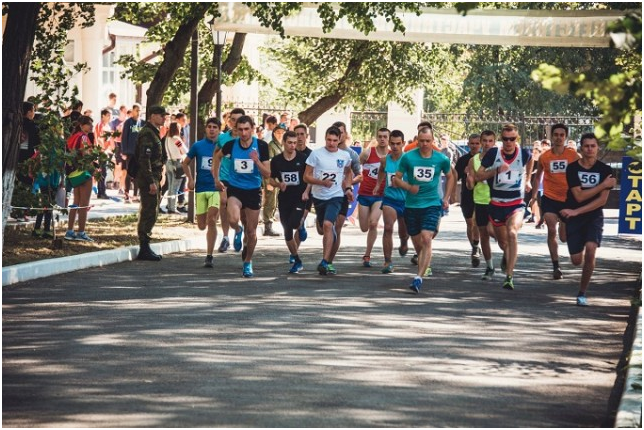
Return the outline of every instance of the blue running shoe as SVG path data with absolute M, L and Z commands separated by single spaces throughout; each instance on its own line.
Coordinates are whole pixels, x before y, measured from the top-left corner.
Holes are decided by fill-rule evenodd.
M 390 263 L 386 263 L 381 271 L 384 274 L 389 274 L 394 272 L 394 268 L 393 263 L 389 262 Z
M 243 277 L 248 278 L 252 277 L 254 276 L 252 268 L 252 262 L 244 262 L 243 265 Z
M 302 225 L 298 230 L 299 237 L 301 242 L 303 242 L 307 240 L 308 234 L 305 225 Z
M 421 278 L 417 276 L 417 277 L 414 278 L 410 286 L 409 287 L 411 290 L 417 294 L 418 294 L 421 288 L 422 284 L 422 278 Z
M 322 261 L 321 261 L 317 268 L 318 271 L 320 275 L 327 275 L 328 271 L 328 265 L 326 262 Z
M 298 273 L 303 269 L 303 265 L 301 261 L 295 261 L 293 265 L 289 271 L 289 273 Z
M 291 254 L 289 257 L 289 264 L 291 264 L 295 263 L 295 256 Z
M 229 240 L 227 236 L 224 236 L 218 249 L 218 252 L 221 253 L 225 253 L 228 249 L 230 245 Z
M 586 296 L 578 296 L 577 299 L 577 306 L 581 306 L 584 307 L 588 306 L 588 304 Z
M 243 230 L 244 232 L 243 227 L 240 226 L 240 228 L 239 232 L 236 232 L 234 238 L 234 248 L 235 252 L 239 252 L 242 248 L 242 244 Z
M 69 240 L 73 241 L 77 240 L 77 236 L 73 230 L 69 230 L 71 231 L 67 231 L 64 237 L 65 240 Z

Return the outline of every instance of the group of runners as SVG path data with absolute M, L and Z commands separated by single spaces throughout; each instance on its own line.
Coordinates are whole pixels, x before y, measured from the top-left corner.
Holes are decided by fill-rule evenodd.
M 241 109 L 234 109 L 228 117 L 229 132 L 221 133 L 221 122 L 216 118 L 207 119 L 205 139 L 194 144 L 183 163 L 189 188 L 196 191 L 196 215 L 199 228 L 207 231 L 207 255 L 204 265 L 212 268 L 217 229 L 217 217 L 221 219 L 223 237 L 218 252 L 226 252 L 230 245 L 229 230 L 234 230 L 233 249 L 242 253 L 244 278 L 254 276 L 252 261 L 257 239 L 263 180 L 280 190 L 278 197 L 279 217 L 291 263 L 290 273 L 299 273 L 303 268 L 298 246 L 307 238 L 305 219 L 314 206 L 317 232 L 322 236 L 322 257 L 316 269 L 322 276 L 337 274 L 333 262 L 341 243 L 341 234 L 350 204 L 354 199 L 354 185 L 358 184 L 358 217 L 361 230 L 367 233 L 363 266 L 372 267 L 371 253 L 378 236 L 378 225 L 382 217 L 384 225 L 382 240 L 384 262 L 381 272 L 386 274 L 395 271 L 392 261 L 394 224 L 398 223 L 399 253 L 406 256 L 410 237 L 415 253 L 411 261 L 419 266 L 409 286 L 415 294 L 421 290 L 424 278 L 431 275 L 432 243 L 439 231 L 441 217 L 450 206 L 450 197 L 458 179 L 462 180 L 461 208 L 467 223 L 467 235 L 472 247 L 472 266 L 478 267 L 481 253 L 486 263 L 482 280 L 494 280 L 491 237 L 502 251 L 501 270 L 505 272 L 502 288 L 514 290 L 514 274 L 518 253 L 518 234 L 523 222 L 526 203 L 538 198 L 539 182 L 543 182 L 542 211 L 548 230 L 548 245 L 553 266 L 553 279 L 563 279 L 563 273 L 559 263 L 557 233 L 561 242 L 567 242 L 572 263 L 583 266 L 577 305 L 587 306 L 586 292 L 594 269 L 596 248 L 601 244 L 603 225 L 602 209 L 615 182 L 611 168 L 597 159 L 599 144 L 593 133 L 581 136 L 581 155 L 566 146 L 569 131 L 563 123 L 552 126 L 552 150 L 543 153 L 533 176 L 533 160 L 528 149 L 520 147 L 517 127 L 511 124 L 502 126 L 499 148 L 496 134 L 489 130 L 469 137 L 469 152 L 454 164 L 435 144 L 431 123 L 420 123 L 414 149 L 404 152 L 405 136 L 400 130 L 378 129 L 376 145 L 366 149 L 359 155 L 345 143 L 347 125 L 338 121 L 324 132 L 324 145 L 314 150 L 308 147 L 308 127 L 302 123 L 282 136 L 283 152 L 269 159 L 268 144 L 254 136 L 255 122 Z M 195 159 L 195 179 L 189 167 Z

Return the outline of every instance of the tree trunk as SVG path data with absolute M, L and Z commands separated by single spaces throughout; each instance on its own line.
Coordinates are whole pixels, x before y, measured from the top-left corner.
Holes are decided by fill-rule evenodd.
M 172 40 L 164 48 L 165 54 L 163 60 L 158 68 L 147 92 L 147 98 L 146 105 L 148 109 L 152 106 L 162 104 L 164 94 L 178 69 L 183 63 L 183 59 L 186 54 L 187 47 L 190 43 L 192 36 L 200 21 L 204 19 L 205 13 L 211 5 L 210 3 L 197 3 L 193 8 L 192 17 L 187 21 L 181 24 Z
M 206 80 L 203 84 L 198 94 L 198 111 L 200 114 L 198 117 L 198 130 L 203 132 L 206 118 L 204 116 L 209 114 L 212 107 L 212 101 L 216 94 L 217 90 L 217 79 L 216 75 L 211 78 Z M 231 74 L 240 63 L 242 58 L 242 53 L 246 37 L 246 33 L 236 33 L 233 40 L 230 52 L 226 59 L 222 64 L 222 76 L 225 74 Z M 216 69 L 216 60 L 213 54 L 212 66 Z
M 2 80 L 3 130 L 2 157 L 3 163 L 2 172 L 3 176 L 2 195 L 3 211 L 2 224 L 3 232 L 9 215 L 14 186 L 14 182 L 18 157 L 22 124 L 22 104 L 24 97 L 33 44 L 35 36 L 37 17 L 41 7 L 41 3 L 10 3 L 6 5 L 8 11 L 3 40 L 3 51 L 2 60 L 3 76 Z
M 367 51 L 366 48 L 368 41 L 361 41 L 354 46 L 353 50 L 353 54 L 346 67 L 343 75 L 340 79 L 332 92 L 322 97 L 306 109 L 298 114 L 298 119 L 305 124 L 310 125 L 314 122 L 323 114 L 337 105 L 349 90 L 348 86 L 352 75 L 357 74 L 365 60 L 364 56 Z

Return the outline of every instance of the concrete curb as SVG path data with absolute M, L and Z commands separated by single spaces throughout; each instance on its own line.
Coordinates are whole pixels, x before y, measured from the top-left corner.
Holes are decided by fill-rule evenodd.
M 121 262 L 134 260 L 138 253 L 138 245 L 110 250 L 98 251 L 71 256 L 25 263 L 2 268 L 2 287 L 17 283 L 84 269 L 92 267 L 100 267 Z M 157 253 L 162 255 L 186 251 L 192 249 L 205 248 L 205 237 L 197 237 L 188 239 L 171 241 L 151 244 L 151 248 Z
M 615 423 L 615 428 L 641 428 L 642 424 L 642 315 L 640 306 L 637 318 L 636 327 L 634 335 L 634 339 L 627 367 L 627 373 L 624 386 L 624 390 L 616 416 Z

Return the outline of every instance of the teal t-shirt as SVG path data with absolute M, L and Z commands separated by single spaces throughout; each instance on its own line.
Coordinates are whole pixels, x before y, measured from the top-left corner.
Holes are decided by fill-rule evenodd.
M 431 157 L 427 158 L 422 157 L 418 148 L 404 154 L 399 162 L 398 172 L 402 172 L 407 178 L 407 182 L 412 185 L 419 185 L 419 190 L 417 194 L 407 193 L 405 207 L 412 208 L 424 208 L 432 206 L 442 206 L 442 200 L 440 191 L 441 181 L 441 172 L 447 175 L 451 169 L 450 159 L 436 150 L 432 151 Z
M 221 161 L 220 165 L 219 178 L 220 181 L 229 181 L 232 161 L 231 162 L 230 158 L 224 157 Z M 230 131 L 219 134 L 217 146 L 220 150 L 228 142 L 234 139 L 231 135 Z

